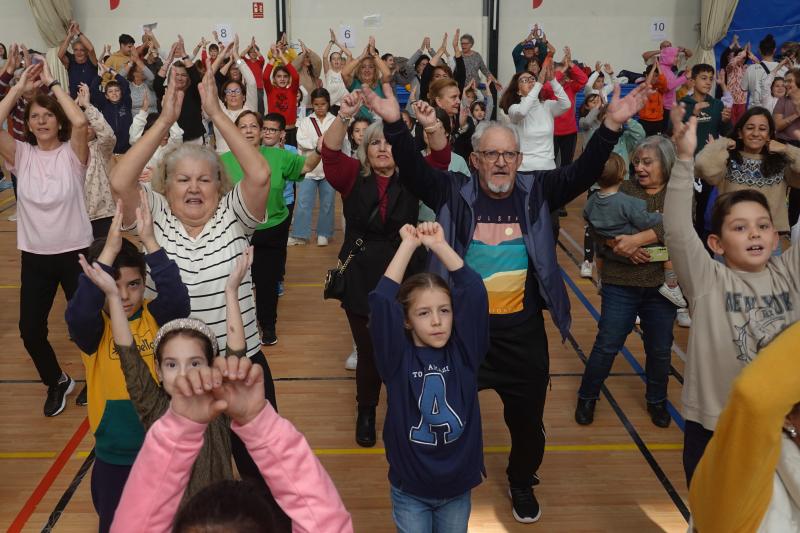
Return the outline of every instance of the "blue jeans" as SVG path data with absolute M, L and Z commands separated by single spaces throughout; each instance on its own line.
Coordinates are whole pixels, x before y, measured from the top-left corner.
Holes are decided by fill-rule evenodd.
M 325 179 L 317 180 L 306 178 L 298 183 L 294 219 L 291 237 L 309 240 L 311 234 L 312 212 L 316 201 L 317 191 L 319 191 L 320 205 L 317 224 L 317 236 L 331 238 L 334 230 L 334 210 L 335 190 Z
M 471 491 L 467 491 L 461 495 L 451 498 L 440 499 L 419 497 L 409 494 L 391 485 L 392 514 L 399 533 L 466 533 L 471 509 Z
M 673 326 L 676 316 L 676 307 L 659 293 L 657 287 L 649 288 L 616 285 L 603 283 L 601 291 L 602 301 L 598 333 L 584 372 L 578 395 L 580 399 L 598 399 L 601 387 L 611 370 L 615 356 L 623 347 L 628 335 L 633 329 L 637 314 L 640 318 L 646 359 L 645 371 L 646 375 L 646 402 L 656 403 L 666 400 L 668 379 L 671 360 L 671 348 L 673 341 Z

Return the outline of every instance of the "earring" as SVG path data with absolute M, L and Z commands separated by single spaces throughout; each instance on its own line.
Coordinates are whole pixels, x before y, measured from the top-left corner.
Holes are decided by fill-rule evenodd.
M 789 425 L 783 428 L 786 433 L 793 439 L 796 439 L 798 436 L 798 432 L 796 428 L 792 425 Z

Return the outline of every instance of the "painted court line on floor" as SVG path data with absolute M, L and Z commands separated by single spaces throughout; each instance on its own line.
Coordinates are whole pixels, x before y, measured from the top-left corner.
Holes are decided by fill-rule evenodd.
M 89 427 L 88 417 L 83 420 L 49 469 L 34 490 L 12 523 L 7 531 L 10 533 L 17 533 L 21 531 L 37 507 L 65 466 L 88 431 Z
M 550 445 L 545 446 L 546 451 L 555 452 L 621 452 L 638 451 L 638 447 L 631 443 L 612 443 L 608 444 L 598 444 L 580 445 L 576 444 Z M 319 456 L 366 455 L 381 455 L 385 453 L 385 449 L 381 448 L 317 448 L 312 451 Z M 49 459 L 56 456 L 56 452 L 5 452 L 0 454 L 0 460 L 7 459 Z M 653 443 L 645 446 L 652 451 L 679 451 L 683 449 L 683 445 L 679 443 Z M 510 453 L 510 446 L 484 446 L 484 453 L 491 454 Z M 80 451 L 75 453 L 69 458 L 74 459 L 85 459 L 91 455 L 92 451 Z

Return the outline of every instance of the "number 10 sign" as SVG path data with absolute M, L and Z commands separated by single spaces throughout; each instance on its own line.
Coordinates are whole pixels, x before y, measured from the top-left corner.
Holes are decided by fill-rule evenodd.
M 667 39 L 667 28 L 668 28 L 666 20 L 662 18 L 652 18 L 650 25 L 650 35 L 652 41 L 662 41 Z

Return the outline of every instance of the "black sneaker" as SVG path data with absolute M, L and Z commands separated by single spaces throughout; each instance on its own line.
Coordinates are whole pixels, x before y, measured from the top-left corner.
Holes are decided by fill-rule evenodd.
M 359 407 L 356 425 L 356 441 L 359 446 L 366 447 L 373 447 L 376 443 L 376 429 L 375 425 L 376 413 L 376 407 Z
M 261 343 L 262 345 L 269 346 L 275 345 L 278 341 L 276 334 L 274 329 L 264 329 L 262 334 Z
M 580 425 L 590 425 L 593 421 L 596 402 L 597 400 L 592 399 L 590 400 L 586 400 L 578 398 L 574 416 L 576 422 Z
M 509 495 L 512 501 L 512 513 L 515 520 L 521 523 L 533 523 L 538 521 L 541 516 L 541 510 L 538 501 L 537 501 L 532 487 L 517 487 L 509 486 Z
M 54 386 L 48 387 L 47 399 L 44 405 L 44 416 L 51 417 L 58 415 L 64 410 L 66 403 L 66 396 L 74 390 L 75 384 L 74 380 L 64 373 L 61 378 L 66 378 Z
M 671 421 L 671 417 L 667 409 L 667 403 L 666 400 L 658 403 L 647 403 L 647 410 L 654 425 L 663 428 L 669 427 Z
M 87 391 L 87 386 L 85 383 L 83 387 L 76 398 L 76 402 L 75 402 L 77 406 L 85 406 L 88 404 Z

